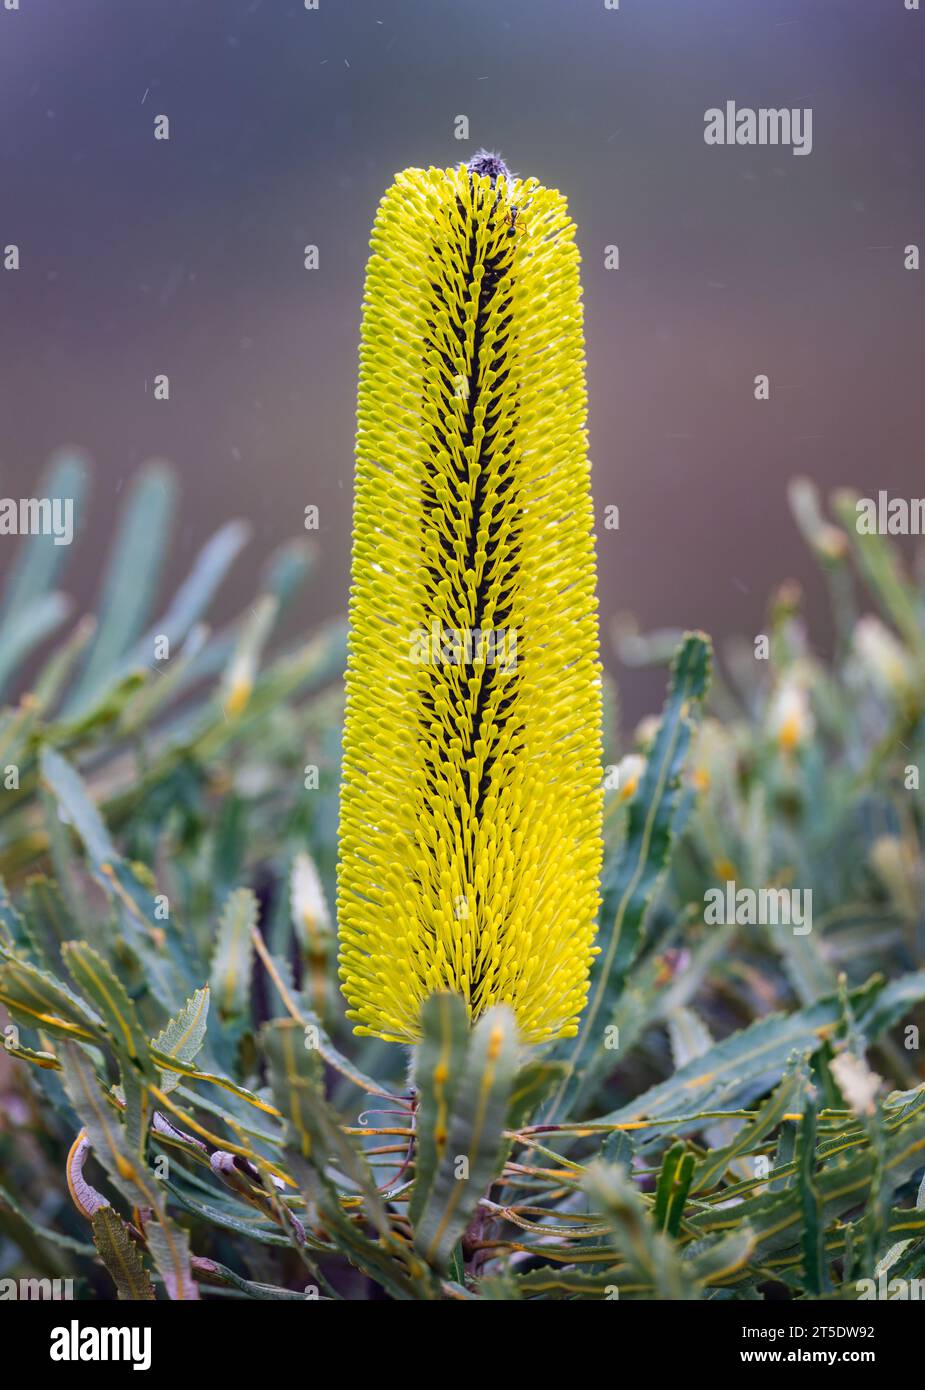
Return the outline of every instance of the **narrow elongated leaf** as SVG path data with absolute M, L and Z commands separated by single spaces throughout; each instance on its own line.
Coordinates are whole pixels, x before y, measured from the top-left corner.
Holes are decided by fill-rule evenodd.
M 747 1264 L 756 1246 L 754 1234 L 747 1225 L 725 1236 L 695 1242 L 685 1247 L 683 1255 L 684 1261 L 696 1279 L 708 1285 L 727 1279 L 733 1276 Z
M 409 1260 L 405 1246 L 397 1243 L 368 1165 L 344 1135 L 323 1094 L 320 1056 L 314 1048 L 306 1049 L 304 1032 L 293 1020 L 279 1020 L 266 1026 L 261 1034 L 275 1100 L 287 1120 L 289 1167 L 305 1195 L 307 1217 L 312 1220 L 316 1212 L 325 1230 L 335 1234 L 339 1246 L 355 1266 L 378 1281 L 393 1297 L 404 1300 L 434 1296 L 428 1272 L 421 1262 Z M 337 1168 L 364 1199 L 365 1209 L 380 1235 L 373 1241 L 343 1208 L 343 1195 L 332 1173 Z
M 152 464 L 144 469 L 132 486 L 124 507 L 100 596 L 101 622 L 83 673 L 66 707 L 69 718 L 82 713 L 99 697 L 110 680 L 121 676 L 120 659 L 139 635 L 148 615 L 166 553 L 175 493 L 174 477 L 163 465 Z
M 432 1188 L 437 1169 L 444 1157 L 449 1136 L 450 1119 L 465 1069 L 470 1032 L 466 1007 L 460 996 L 443 992 L 430 995 L 421 1009 L 422 1038 L 416 1052 L 414 1078 L 418 1099 L 415 1121 L 415 1184 L 409 1212 L 412 1223 L 416 1227 Z
M 223 678 L 221 696 L 223 708 L 228 718 L 232 719 L 243 712 L 249 701 L 254 685 L 261 656 L 278 614 L 278 602 L 274 595 L 263 595 L 243 622 L 235 650 Z
M 169 1218 L 163 1196 L 165 1186 L 156 1180 L 147 1166 L 130 1147 L 126 1132 L 103 1090 L 88 1056 L 78 1044 L 66 1043 L 61 1050 L 64 1084 L 69 1099 L 86 1130 L 92 1150 L 105 1169 L 110 1180 L 132 1207 L 151 1208 L 155 1220 L 147 1225 L 146 1236 L 156 1265 L 172 1298 L 198 1298 L 198 1293 L 189 1268 L 189 1250 L 186 1236 Z
M 35 599 L 21 609 L 11 611 L 4 624 L 0 649 L 0 686 L 6 683 L 33 649 L 37 646 L 66 620 L 72 609 L 71 600 L 65 595 L 54 591 Z
M 612 1124 L 647 1118 L 682 1117 L 722 1107 L 730 1110 L 752 1101 L 778 1082 L 793 1052 L 814 1052 L 823 1040 L 834 1034 L 842 1024 L 843 1006 L 840 998 L 831 998 L 790 1014 L 768 1016 L 714 1045 L 708 1052 L 694 1059 L 666 1081 L 651 1088 L 605 1118 Z M 852 1002 L 859 1015 L 880 987 L 877 982 L 853 993 Z M 694 1127 L 682 1122 L 677 1129 Z M 671 1130 L 659 1128 L 662 1135 Z
M 101 1018 L 90 1009 L 62 982 L 53 975 L 22 960 L 9 957 L 0 967 L 0 1000 L 15 1018 L 28 1027 L 39 1027 L 57 1037 L 102 1041 L 104 1037 Z
M 682 801 L 681 776 L 692 737 L 694 716 L 708 688 L 712 655 L 709 641 L 702 633 L 687 634 L 674 661 L 665 707 L 646 768 L 630 804 L 626 838 L 614 867 L 605 873 L 605 896 L 601 915 L 602 929 L 597 942 L 600 952 L 593 966 L 589 997 L 575 1041 L 562 1045 L 560 1054 L 566 1058 L 569 1068 L 548 1109 L 547 1119 L 559 1119 L 574 1108 L 595 1086 L 601 1074 L 614 1064 L 614 1053 L 607 1048 L 607 1030 L 630 967 L 638 951 L 647 911 L 666 867 Z
M 517 1072 L 518 1032 L 513 1013 L 504 1005 L 489 1010 L 479 1021 L 471 1035 L 464 1072 L 456 1092 L 445 1149 L 436 1169 L 433 1183 L 415 1229 L 415 1248 L 434 1268 L 447 1269 L 456 1243 L 461 1238 L 481 1199 L 500 1170 L 505 1148 L 502 1132 L 506 1122 Z
M 223 1019 L 241 1017 L 248 1011 L 254 947 L 251 934 L 258 920 L 258 905 L 254 893 L 246 887 L 232 893 L 227 900 L 220 925 L 211 967 L 210 986 L 218 1010 Z
M 655 1296 L 670 1300 L 693 1299 L 700 1295 L 692 1272 L 683 1262 L 677 1245 L 657 1228 L 641 1195 L 623 1169 L 606 1165 L 597 1160 L 588 1168 L 582 1183 L 593 1208 L 599 1212 L 611 1230 L 614 1247 L 628 1266 L 626 1281 L 637 1279 L 652 1286 Z
M 249 538 L 250 528 L 243 521 L 233 521 L 224 525 L 210 537 L 197 556 L 190 572 L 178 588 L 166 612 L 161 616 L 134 653 L 135 660 L 149 660 L 155 636 L 167 637 L 171 650 L 182 641 L 207 611 L 210 603 L 234 561 Z
M 0 877 L 0 961 L 3 957 L 3 948 L 15 949 L 19 956 L 34 959 L 35 945 L 30 935 L 25 921 L 13 905 L 4 881 Z
M 390 1236 L 389 1220 L 368 1164 L 344 1133 L 336 1116 L 325 1098 L 320 1056 L 313 1048 L 307 1047 L 304 1029 L 293 1020 L 279 1020 L 263 1028 L 261 1036 L 270 1067 L 270 1078 L 276 1103 L 291 1127 L 302 1155 L 316 1167 L 327 1160 L 335 1164 L 363 1198 L 370 1218 L 385 1238 Z
M 55 536 L 45 533 L 31 536 L 19 549 L 7 580 L 0 610 L 4 615 L 22 612 L 30 603 L 46 594 L 55 582 L 59 571 L 70 551 L 70 546 L 55 544 Z M 39 496 L 72 502 L 75 527 L 79 521 L 80 506 L 87 488 L 88 472 L 86 461 L 81 455 L 73 452 L 63 452 L 53 458 L 39 485 Z M 6 635 L 1 629 L 0 644 Z
M 815 1167 L 815 1151 L 818 1105 L 815 1095 L 811 1091 L 806 1101 L 797 1145 L 796 1162 L 796 1173 L 802 1219 L 801 1239 L 805 1285 L 810 1296 L 818 1296 L 830 1288 L 825 1255 L 825 1229 L 822 1197 L 816 1182 Z
M 763 1194 L 732 1206 L 705 1211 L 691 1218 L 691 1225 L 704 1232 L 725 1232 L 747 1223 L 754 1232 L 762 1259 L 773 1251 L 791 1248 L 800 1253 L 802 1235 L 805 1228 L 800 1192 L 792 1177 L 790 1181 Z M 869 1146 L 850 1158 L 832 1158 L 818 1167 L 813 1180 L 820 1205 L 820 1224 L 825 1227 L 864 1203 L 869 1194 L 877 1162 Z M 897 1186 L 922 1170 L 925 1160 L 925 1112 L 924 1108 L 890 1134 L 886 1142 L 883 1168 L 891 1183 Z M 890 1220 L 889 1233 L 903 1233 L 905 1225 L 917 1230 L 925 1221 L 924 1213 L 906 1210 L 899 1221 Z
M 904 578 L 898 553 L 890 540 L 876 530 L 865 532 L 858 531 L 858 495 L 849 489 L 840 489 L 833 497 L 834 510 L 844 526 L 860 568 L 885 616 L 894 623 L 912 649 L 920 656 L 925 657 L 925 636 L 909 585 Z
M 679 1234 L 681 1221 L 692 1178 L 695 1159 L 693 1153 L 686 1150 L 683 1144 L 675 1144 L 665 1154 L 657 1184 L 654 1217 L 655 1228 L 675 1237 Z
M 785 1115 L 801 1112 L 808 1092 L 809 1075 L 805 1060 L 801 1059 L 791 1065 L 781 1081 L 767 1100 L 757 1111 L 753 1120 L 746 1122 L 734 1140 L 724 1147 L 712 1150 L 697 1165 L 691 1189 L 692 1195 L 704 1191 L 718 1181 L 736 1159 L 754 1151 L 761 1141 L 782 1123 Z
M 42 779 L 59 803 L 59 813 L 70 822 L 86 850 L 94 877 L 118 906 L 122 928 L 128 944 L 144 962 L 145 971 L 153 993 L 168 1012 L 173 1012 L 196 987 L 197 979 L 185 943 L 177 931 L 172 917 L 162 921 L 157 912 L 157 896 L 154 883 L 143 881 L 137 868 L 130 865 L 120 856 L 100 815 L 77 772 L 59 753 L 46 745 L 41 754 Z
M 190 1269 L 190 1252 L 188 1235 L 183 1229 L 171 1222 L 149 1222 L 145 1225 L 145 1237 L 155 1265 L 162 1278 L 169 1298 L 173 1301 L 198 1301 L 199 1291 Z
M 150 1061 L 149 1045 L 135 1009 L 122 983 L 117 979 L 108 963 L 92 948 L 83 942 L 67 942 L 62 951 L 68 969 L 75 982 L 92 1004 L 105 1024 L 114 1049 L 143 1071 L 154 1074 Z

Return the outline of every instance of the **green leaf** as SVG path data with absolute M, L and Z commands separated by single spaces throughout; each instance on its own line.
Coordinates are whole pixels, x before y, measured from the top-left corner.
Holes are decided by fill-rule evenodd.
M 211 966 L 210 985 L 219 1014 L 226 1019 L 243 1017 L 249 1010 L 252 967 L 254 949 L 252 933 L 257 924 L 259 908 L 254 894 L 249 888 L 241 888 L 229 895 L 222 917 Z
M 805 1287 L 810 1296 L 817 1296 L 831 1289 L 826 1262 L 823 1200 L 815 1178 L 815 1148 L 818 1110 L 815 1093 L 811 1090 L 805 1102 L 796 1155 L 796 1173 L 803 1224 L 801 1238 Z
M 0 611 L 6 614 L 20 612 L 36 599 L 46 594 L 53 584 L 70 548 L 55 544 L 55 538 L 47 533 L 32 536 L 20 547 L 7 579 Z M 41 479 L 39 495 L 48 498 L 73 499 L 76 525 L 79 520 L 79 507 L 88 483 L 88 471 L 85 459 L 80 454 L 68 452 L 57 455 Z M 5 637 L 5 630 L 0 630 L 0 640 Z
M 415 1249 L 436 1269 L 447 1270 L 454 1247 L 464 1233 L 481 1200 L 500 1171 L 506 1147 L 503 1135 L 517 1073 L 518 1037 L 515 1018 L 508 1006 L 496 1006 L 482 1016 L 471 1035 L 464 1071 L 456 1089 L 445 1150 L 437 1165 L 432 1186 L 415 1228 Z
M 151 1042 L 151 1046 L 157 1051 L 186 1064 L 192 1064 L 200 1051 L 206 1034 L 210 996 L 209 986 L 196 991 L 187 1001 L 181 1010 Z M 180 1084 L 180 1075 L 175 1072 L 160 1070 L 160 1089 L 168 1093 Z
M 344 1134 L 324 1096 L 320 1056 L 315 1049 L 306 1048 L 303 1028 L 292 1020 L 278 1020 L 265 1026 L 260 1035 L 276 1104 L 286 1118 L 290 1170 L 299 1183 L 305 1198 L 307 1218 L 314 1220 L 316 1211 L 325 1230 L 333 1235 L 341 1252 L 396 1299 L 432 1298 L 433 1291 L 424 1266 L 409 1261 L 406 1248 L 396 1242 L 369 1167 Z M 334 1178 L 337 1169 L 350 1181 L 352 1190 L 362 1195 L 367 1213 L 379 1232 L 379 1241 L 372 1241 L 341 1205 L 344 1194 Z
M 188 1235 L 183 1229 L 167 1221 L 154 1222 L 148 1221 L 145 1227 L 145 1237 L 154 1263 L 163 1280 L 169 1298 L 173 1301 L 198 1301 L 199 1291 L 190 1269 L 190 1252 Z
M 755 1248 L 756 1242 L 754 1234 L 746 1224 L 725 1236 L 696 1241 L 685 1247 L 683 1254 L 684 1261 L 698 1281 L 708 1285 L 730 1277 L 740 1270 L 748 1263 Z
M 115 1282 L 118 1300 L 141 1301 L 154 1301 L 155 1293 L 138 1248 L 133 1239 L 126 1224 L 112 1207 L 101 1207 L 92 1217 L 93 1239 L 104 1265 Z
M 19 609 L 11 611 L 4 622 L 0 650 L 0 686 L 4 685 L 25 660 L 29 653 L 66 620 L 72 609 L 71 600 L 61 593 L 50 592 Z
M 432 1189 L 437 1170 L 444 1157 L 449 1136 L 449 1126 L 466 1063 L 470 1029 L 465 1003 L 459 995 L 444 992 L 433 994 L 426 999 L 421 1010 L 422 1037 L 417 1049 L 414 1064 L 414 1084 L 419 1096 L 415 1120 L 415 1182 L 409 1213 L 412 1225 L 416 1227 Z
M 279 604 L 275 596 L 266 594 L 261 597 L 243 622 L 238 640 L 231 660 L 224 674 L 220 698 L 227 718 L 233 719 L 243 711 L 249 701 L 256 680 L 258 667 L 262 653 L 276 620 Z
M 780 1083 L 750 1121 L 744 1123 L 733 1142 L 721 1148 L 711 1149 L 696 1167 L 691 1189 L 693 1196 L 706 1190 L 720 1180 L 735 1160 L 754 1152 L 763 1139 L 783 1123 L 785 1115 L 802 1111 L 809 1088 L 809 1074 L 805 1059 L 799 1058 L 792 1062 Z
M 368 1164 L 341 1128 L 338 1118 L 325 1098 L 320 1054 L 306 1045 L 305 1030 L 293 1020 L 283 1019 L 266 1025 L 261 1033 L 262 1045 L 268 1060 L 274 1098 L 297 1142 L 297 1151 L 315 1167 L 329 1159 L 364 1198 L 368 1214 L 382 1236 L 388 1239 L 390 1232 L 388 1217 Z
M 608 1051 L 606 1031 L 640 945 L 647 911 L 666 868 L 682 801 L 681 777 L 693 733 L 693 716 L 708 690 L 711 666 L 710 641 L 701 633 L 687 633 L 674 661 L 664 712 L 642 777 L 630 804 L 626 838 L 613 868 L 605 877 L 602 916 L 604 927 L 598 938 L 600 953 L 594 965 L 588 1003 L 582 1016 L 578 1036 L 567 1048 L 568 1071 L 551 1103 L 546 1119 L 560 1119 L 573 1109 L 595 1088 L 602 1073 L 613 1066 L 613 1051 Z
M 18 1220 L 22 1229 L 28 1229 L 31 1235 L 69 1252 L 82 1256 L 92 1256 L 95 1248 L 88 1243 L 74 1239 L 60 1232 L 37 1223 L 33 1215 L 27 1213 L 8 1190 L 0 1183 L 0 1211 L 6 1210 L 14 1215 Z
M 77 1044 L 65 1043 L 60 1050 L 65 1091 L 87 1134 L 91 1148 L 114 1184 L 132 1205 L 148 1205 L 157 1211 L 161 1202 L 156 1182 L 139 1157 L 130 1151 L 125 1129 L 105 1083 L 99 1078 L 86 1052 Z
M 898 553 L 890 541 L 879 533 L 861 534 L 857 527 L 858 515 L 857 510 L 858 494 L 848 489 L 841 489 L 833 495 L 833 506 L 847 533 L 860 569 L 886 617 L 894 623 L 912 649 L 921 658 L 925 657 L 925 633 L 914 601 L 912 588 L 905 579 Z
M 128 945 L 143 963 L 150 988 L 164 1008 L 170 1012 L 197 986 L 184 941 L 180 938 L 172 918 L 162 921 L 157 914 L 156 890 L 152 882 L 142 882 L 138 868 L 125 862 L 116 849 L 101 816 L 77 772 L 57 751 L 45 745 L 41 754 L 42 779 L 59 804 L 59 814 L 70 823 L 83 844 L 89 858 L 93 875 L 118 907 L 123 931 Z
M 834 1035 L 843 1023 L 842 1001 L 835 996 L 788 1015 L 780 1014 L 767 1016 L 714 1045 L 708 1052 L 692 1060 L 666 1081 L 653 1086 L 605 1118 L 607 1123 L 624 1123 L 645 1118 L 680 1117 L 678 1130 L 697 1128 L 697 1123 L 683 1117 L 696 1117 L 700 1112 L 722 1108 L 736 1109 L 763 1094 L 779 1081 L 793 1052 L 815 1052 L 824 1039 Z M 851 995 L 855 1008 L 869 1004 L 880 983 L 872 983 Z M 664 1136 L 671 1129 L 659 1126 L 654 1133 Z
M 210 537 L 197 556 L 190 572 L 178 588 L 167 610 L 156 622 L 133 654 L 135 660 L 150 660 L 155 636 L 165 636 L 168 640 L 171 650 L 189 634 L 194 626 L 205 614 L 214 596 L 249 537 L 249 526 L 241 521 L 233 521 L 224 525 Z
M 758 1197 L 747 1199 L 732 1207 L 707 1209 L 692 1217 L 690 1225 L 703 1232 L 722 1232 L 747 1223 L 755 1233 L 758 1250 L 763 1260 L 774 1251 L 793 1249 L 805 1260 L 802 1242 L 806 1224 L 804 1206 L 805 1196 L 791 1177 L 787 1185 L 774 1186 Z M 864 1203 L 869 1194 L 879 1160 L 865 1140 L 864 1147 L 854 1147 L 845 1151 L 855 1157 L 835 1156 L 821 1163 L 814 1175 L 809 1197 L 820 1204 L 818 1225 L 824 1229 Z M 895 1188 L 920 1171 L 925 1163 L 925 1097 L 919 1110 L 888 1134 L 882 1168 Z M 904 1233 L 925 1224 L 925 1213 L 905 1210 L 898 1219 L 890 1218 L 889 1233 Z M 805 1146 L 797 1160 L 808 1164 Z
M 173 476 L 163 464 L 151 464 L 142 470 L 132 485 L 121 515 L 98 605 L 101 621 L 83 673 L 66 706 L 68 718 L 85 713 L 101 696 L 112 679 L 121 677 L 120 660 L 139 635 L 149 612 L 165 557 L 174 503 L 175 485 Z
M 684 1208 L 691 1185 L 695 1160 L 692 1152 L 686 1150 L 683 1142 L 670 1147 L 664 1157 L 657 1184 L 654 1214 L 655 1228 L 675 1238 L 679 1235 Z
M 71 604 L 63 594 L 51 590 L 71 547 L 57 544 L 54 535 L 44 533 L 31 536 L 21 544 L 9 573 L 0 607 L 0 687 L 17 669 L 29 654 L 66 616 Z M 72 452 L 55 457 L 39 484 L 38 496 L 73 501 L 75 530 L 79 529 L 81 505 L 87 482 L 87 467 L 82 457 Z
M 693 1272 L 685 1266 L 676 1243 L 656 1228 L 644 1199 L 624 1170 L 595 1160 L 587 1169 L 582 1184 L 591 1204 L 599 1213 L 610 1229 L 613 1244 L 628 1267 L 627 1278 L 651 1285 L 656 1297 L 670 1300 L 693 1299 L 699 1296 Z
M 150 1208 L 155 1218 L 146 1224 L 145 1235 L 155 1263 L 172 1298 L 195 1299 L 199 1296 L 189 1268 L 189 1250 L 186 1235 L 169 1220 L 163 1196 L 163 1187 L 136 1153 L 131 1151 L 125 1130 L 88 1056 L 80 1045 L 66 1042 L 60 1049 L 65 1090 L 87 1134 L 93 1153 L 103 1166 L 114 1186 L 133 1207 Z
M 4 880 L 0 876 L 0 962 L 6 949 L 15 949 L 20 956 L 34 957 L 36 949 L 25 922 L 12 903 Z
M 63 956 L 69 972 L 77 985 L 94 1006 L 105 1025 L 114 1050 L 153 1078 L 154 1070 L 150 1063 L 149 1045 L 135 1009 L 122 983 L 117 979 L 108 963 L 92 948 L 85 943 L 72 941 L 64 945 Z
M 41 1029 L 57 1037 L 74 1038 L 103 1042 L 102 1020 L 91 1010 L 64 984 L 52 974 L 22 960 L 9 957 L 0 967 L 0 1001 L 23 1026 Z

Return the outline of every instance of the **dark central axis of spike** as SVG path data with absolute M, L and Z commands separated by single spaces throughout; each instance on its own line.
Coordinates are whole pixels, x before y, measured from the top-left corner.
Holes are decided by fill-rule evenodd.
M 508 376 L 502 362 L 511 320 L 509 311 L 499 322 L 491 364 L 494 374 L 493 392 L 485 401 L 484 432 L 477 459 L 477 470 L 465 543 L 463 579 L 475 569 L 479 533 L 485 517 L 490 469 L 498 482 L 495 490 L 500 501 L 514 485 L 514 464 L 509 445 L 502 445 L 499 459 L 496 433 L 500 411 L 497 396 Z M 481 374 L 489 317 L 503 305 L 496 304 L 499 283 L 510 262 L 511 243 L 485 262 L 479 291 L 468 383 L 460 431 L 462 457 L 450 474 L 453 514 L 457 529 L 464 524 L 463 489 L 470 476 L 468 457 L 474 438 L 476 410 L 482 399 Z M 458 730 L 468 757 L 482 735 L 488 706 L 500 670 L 493 660 L 486 660 L 481 673 L 468 726 Z M 489 590 L 500 560 L 498 544 L 499 521 L 489 517 L 485 546 L 486 560 L 476 589 L 471 628 L 484 632 Z M 426 535 L 435 538 L 447 561 L 457 561 L 458 550 L 438 524 L 442 505 L 433 482 L 426 480 L 422 488 Z M 490 785 L 494 758 L 487 756 L 476 788 L 474 771 L 464 769 L 467 797 L 478 823 Z M 453 330 L 460 344 L 465 343 L 465 329 L 461 309 L 447 303 L 439 278 L 431 282 L 435 305 L 450 313 Z M 501 591 L 490 625 L 495 633 L 505 632 L 513 609 L 512 585 Z M 457 197 L 459 215 L 471 218 L 465 282 L 472 285 L 478 254 L 475 220 Z M 454 364 L 442 353 L 442 395 L 451 403 L 458 391 Z M 505 544 L 505 559 L 513 570 L 520 547 L 520 530 L 510 529 Z M 512 711 L 513 693 L 496 704 L 496 734 L 500 734 Z M 462 655 L 463 690 L 472 688 L 477 668 Z M 484 973 L 474 960 L 474 974 L 470 984 L 470 998 L 475 999 Z M 428 719 L 437 719 L 436 702 L 424 687 L 423 702 Z M 432 566 L 428 569 L 436 588 L 450 570 Z M 465 824 L 461 807 L 454 806 L 461 844 L 464 840 Z M 450 458 L 449 441 L 438 426 L 436 431 L 440 449 Z M 429 762 L 429 792 L 437 797 L 436 768 Z M 492 216 L 505 216 L 496 196 Z M 452 700 L 452 685 L 448 671 L 444 680 L 448 695 Z M 512 218 L 507 232 L 511 240 L 516 235 Z M 438 244 L 434 253 L 438 259 L 446 250 Z M 515 672 L 501 677 L 516 683 Z M 457 592 L 461 609 L 464 590 Z M 431 675 L 439 680 L 439 667 Z

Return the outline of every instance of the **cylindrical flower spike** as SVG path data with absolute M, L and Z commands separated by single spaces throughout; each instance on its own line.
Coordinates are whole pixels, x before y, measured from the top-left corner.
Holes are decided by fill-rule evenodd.
M 380 204 L 372 236 L 362 329 L 353 556 L 338 890 L 341 980 L 357 1032 L 415 1042 L 421 1002 L 436 989 L 460 993 L 473 1020 L 495 1003 L 508 1002 L 528 1043 L 574 1034 L 585 998 L 595 930 L 601 851 L 601 703 L 592 507 L 586 444 L 583 336 L 577 247 L 563 197 L 532 179 L 513 179 L 499 158 L 483 154 L 461 169 L 408 170 L 398 176 Z

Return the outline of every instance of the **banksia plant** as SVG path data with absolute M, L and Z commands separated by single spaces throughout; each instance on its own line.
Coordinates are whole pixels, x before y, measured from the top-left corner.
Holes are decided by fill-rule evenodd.
M 341 979 L 356 1031 L 408 1043 L 419 1039 L 421 1003 L 435 990 L 462 996 L 471 1022 L 499 1002 L 512 1007 L 524 1042 L 574 1035 L 587 990 L 597 911 L 601 845 L 601 697 L 589 467 L 586 448 L 583 331 L 575 229 L 560 193 L 512 176 L 500 159 L 483 153 L 461 169 L 406 170 L 381 201 L 372 236 L 363 315 L 338 892 Z

